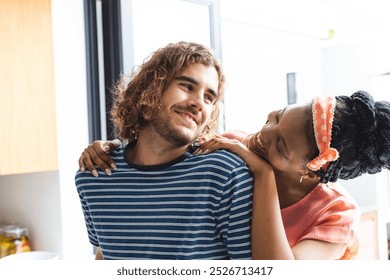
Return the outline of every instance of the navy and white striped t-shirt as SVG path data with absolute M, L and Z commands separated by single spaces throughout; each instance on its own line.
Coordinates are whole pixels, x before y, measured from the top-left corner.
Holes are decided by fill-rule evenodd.
M 164 165 L 143 167 L 131 165 L 125 161 L 123 148 L 119 148 L 111 154 L 119 169 L 113 171 L 111 177 L 99 170 L 99 177 L 95 177 L 89 172 L 77 172 L 75 180 L 81 202 L 90 241 L 93 245 L 100 247 L 105 259 L 251 259 L 250 229 L 251 219 L 253 179 L 246 165 L 241 158 L 227 151 L 217 151 L 207 155 L 194 155 L 187 153 L 175 160 Z

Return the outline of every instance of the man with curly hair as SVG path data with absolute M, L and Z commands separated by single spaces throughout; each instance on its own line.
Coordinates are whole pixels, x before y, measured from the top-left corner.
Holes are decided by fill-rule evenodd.
M 111 114 L 118 136 L 124 144 L 109 155 L 116 161 L 116 168 L 111 172 L 78 170 L 75 180 L 84 215 L 90 241 L 97 249 L 96 259 L 251 259 L 250 225 L 251 221 L 253 178 L 243 160 L 231 152 L 221 150 L 207 155 L 193 155 L 193 151 L 197 140 L 210 138 L 217 124 L 218 104 L 223 95 L 225 79 L 220 63 L 209 49 L 199 44 L 188 42 L 178 42 L 159 49 L 133 73 L 126 88 L 118 84 Z

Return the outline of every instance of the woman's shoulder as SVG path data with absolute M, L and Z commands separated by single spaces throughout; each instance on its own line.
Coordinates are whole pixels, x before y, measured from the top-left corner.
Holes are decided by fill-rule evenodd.
M 322 204 L 326 208 L 332 209 L 338 211 L 347 210 L 354 210 L 358 211 L 359 209 L 358 204 L 349 192 L 339 183 L 333 183 L 329 182 L 325 184 L 319 184 L 318 189 L 315 200 Z
M 326 190 L 328 194 L 332 195 L 334 197 L 344 197 L 348 199 L 349 200 L 353 200 L 353 198 L 349 192 L 338 182 L 329 182 L 325 184 L 320 184 L 323 190 Z
M 351 195 L 339 183 L 319 183 L 314 189 L 298 202 L 281 210 L 285 212 L 296 211 L 302 211 L 302 209 L 307 212 L 310 208 L 310 211 L 327 211 L 324 209 L 356 209 L 358 208 L 357 204 Z

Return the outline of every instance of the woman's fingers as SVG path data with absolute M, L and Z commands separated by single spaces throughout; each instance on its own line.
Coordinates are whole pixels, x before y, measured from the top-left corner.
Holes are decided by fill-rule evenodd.
M 79 163 L 80 169 L 83 173 L 86 169 L 89 170 L 96 178 L 98 175 L 98 174 L 95 168 L 95 166 L 93 162 L 92 163 L 91 155 L 88 149 L 92 146 L 90 144 L 82 153 L 79 159 Z
M 109 154 L 111 151 L 121 146 L 121 142 L 118 139 L 110 141 L 104 141 L 96 140 L 85 149 L 81 155 L 79 159 L 79 166 L 81 171 L 85 171 L 86 168 L 96 177 L 98 176 L 98 172 L 96 170 L 96 166 L 105 171 L 106 174 L 111 175 L 111 170 L 117 168 L 114 161 L 111 158 Z
M 106 141 L 104 142 L 103 147 L 104 151 L 108 154 L 112 151 L 120 147 L 121 147 L 122 144 L 120 140 L 118 139 L 113 139 L 115 140 Z
M 207 141 L 202 143 L 200 148 L 195 152 L 195 154 L 208 153 L 221 149 L 225 149 L 229 150 L 233 152 L 239 152 L 240 150 L 245 148 L 245 146 L 235 139 L 229 139 L 225 137 L 218 135 L 213 138 Z

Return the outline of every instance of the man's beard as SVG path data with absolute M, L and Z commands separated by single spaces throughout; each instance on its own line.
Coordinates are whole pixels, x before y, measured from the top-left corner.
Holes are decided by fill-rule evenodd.
M 198 135 L 192 136 L 188 135 L 177 129 L 171 124 L 170 120 L 167 116 L 166 114 L 159 114 L 159 115 L 155 120 L 151 121 L 151 125 L 155 128 L 159 135 L 169 142 L 172 143 L 173 146 L 178 147 L 187 146 L 191 144 L 196 140 L 197 136 Z

